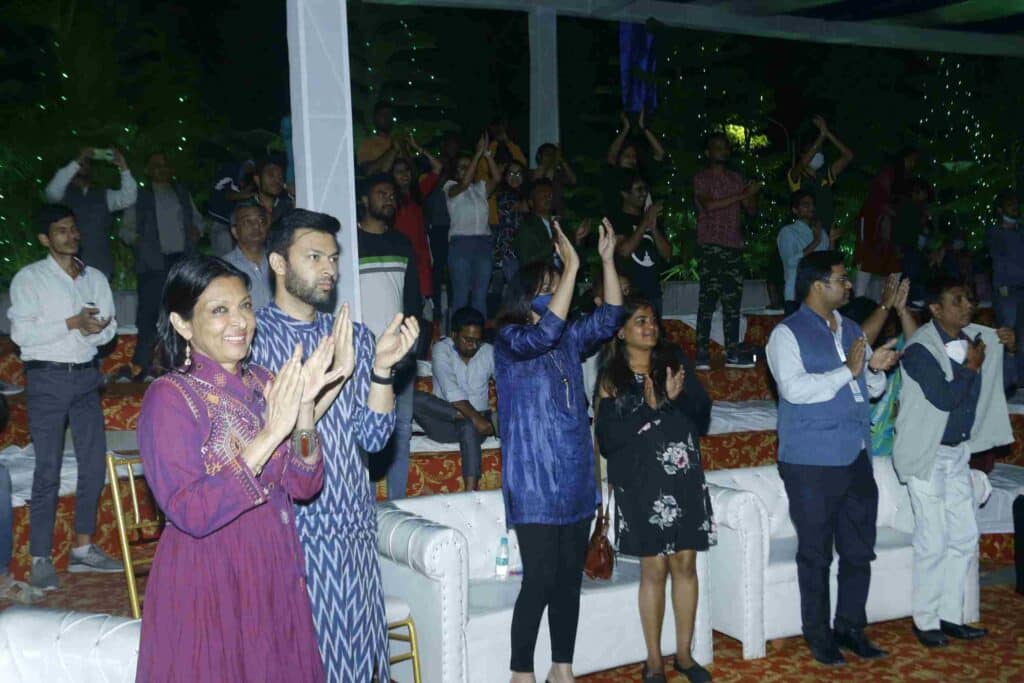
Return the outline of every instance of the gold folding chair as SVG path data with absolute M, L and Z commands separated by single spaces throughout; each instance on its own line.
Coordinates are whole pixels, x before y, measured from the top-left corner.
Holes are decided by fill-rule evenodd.
M 389 661 L 391 665 L 402 662 L 412 660 L 414 683 L 421 683 L 421 677 L 419 655 L 416 633 L 409 605 L 399 598 L 393 596 L 385 595 L 385 609 L 389 640 L 409 643 L 410 648 L 408 652 L 393 656 Z M 401 633 L 400 629 L 405 629 L 407 633 Z
M 156 519 L 143 519 L 140 512 L 139 497 L 136 485 L 136 478 L 132 467 L 142 463 L 137 451 L 129 452 L 111 452 L 107 454 L 107 469 L 116 518 L 131 611 L 133 618 L 141 618 L 141 601 L 137 587 L 137 576 L 147 574 L 152 560 L 152 554 L 142 557 L 133 557 L 133 549 L 155 543 L 163 526 L 162 516 L 158 511 Z M 126 513 L 121 482 L 118 475 L 125 471 L 131 506 L 131 520 Z

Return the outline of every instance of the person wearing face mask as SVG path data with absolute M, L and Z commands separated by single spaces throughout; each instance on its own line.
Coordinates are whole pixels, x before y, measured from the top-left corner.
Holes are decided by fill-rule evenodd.
M 790 192 L 801 190 L 812 193 L 815 205 L 815 220 L 820 223 L 825 234 L 829 234 L 833 227 L 834 219 L 834 210 L 833 187 L 838 177 L 848 166 L 854 157 L 853 153 L 832 131 L 823 117 L 816 116 L 811 120 L 818 133 L 812 138 L 808 139 L 797 161 L 789 170 L 786 177 Z M 840 157 L 828 165 L 822 149 L 826 141 L 831 142 L 839 152 Z
M 992 282 L 996 324 L 1014 329 L 1018 339 L 1024 338 L 1024 232 L 1019 225 L 1020 209 L 1019 197 L 1011 190 L 1006 189 L 998 193 L 995 202 L 996 223 L 988 230 L 987 241 L 993 267 Z M 1018 368 L 1017 378 L 1024 378 L 1023 368 Z
M 600 228 L 599 248 L 605 289 L 605 302 L 592 314 L 571 322 L 566 322 L 580 264 L 578 254 L 556 221 L 553 225 L 558 255 L 563 265 L 561 272 L 546 260 L 522 268 L 518 291 L 508 299 L 499 317 L 494 350 L 500 432 L 502 444 L 502 482 L 507 526 L 516 530 L 523 563 L 522 585 L 513 613 L 511 629 L 511 667 L 513 683 L 534 682 L 534 652 L 542 615 L 547 608 L 553 662 L 546 679 L 552 683 L 571 683 L 584 558 L 592 519 L 600 501 L 580 358 L 583 352 L 615 334 L 622 318 L 622 293 L 615 266 L 615 236 L 607 221 Z
M 913 632 L 924 647 L 945 647 L 949 638 L 971 640 L 983 637 L 987 630 L 964 624 L 964 600 L 968 574 L 979 538 L 969 466 L 970 454 L 1014 442 L 1003 390 L 1005 380 L 1012 378 L 1012 367 L 1004 368 L 1004 353 L 1013 354 L 1016 349 L 1016 336 L 1010 328 L 990 328 L 970 323 L 975 310 L 965 286 L 957 279 L 939 278 L 929 286 L 927 304 L 933 320 L 919 328 L 909 340 L 901 362 L 903 378 L 892 461 L 901 481 L 907 484 L 914 516 L 913 552 Z

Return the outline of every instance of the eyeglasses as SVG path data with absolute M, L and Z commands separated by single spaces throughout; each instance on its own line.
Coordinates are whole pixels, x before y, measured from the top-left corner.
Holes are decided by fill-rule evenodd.
M 822 280 L 822 282 L 829 284 L 835 284 L 844 287 L 852 282 L 849 277 L 844 275 L 838 278 L 834 279 L 830 277 Z
M 523 176 L 523 172 L 521 171 L 510 171 L 506 174 L 510 177 L 521 177 Z

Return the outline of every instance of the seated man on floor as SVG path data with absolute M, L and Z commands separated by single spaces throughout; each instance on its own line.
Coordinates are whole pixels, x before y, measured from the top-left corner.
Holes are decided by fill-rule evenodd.
M 471 307 L 462 307 L 451 316 L 451 337 L 443 338 L 432 347 L 433 395 L 417 390 L 414 400 L 414 418 L 430 439 L 443 443 L 459 442 L 465 491 L 478 490 L 481 472 L 482 443 L 486 438 L 497 434 L 496 415 L 489 407 L 489 381 L 494 377 L 494 355 L 492 345 L 482 342 L 484 315 Z

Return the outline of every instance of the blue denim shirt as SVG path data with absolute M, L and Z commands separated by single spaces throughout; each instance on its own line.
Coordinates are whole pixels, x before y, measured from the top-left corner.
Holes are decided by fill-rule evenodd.
M 581 364 L 585 350 L 614 334 L 622 321 L 622 307 L 605 304 L 591 315 L 568 323 L 548 310 L 537 324 L 504 326 L 498 333 L 495 344 L 495 372 L 502 446 L 502 474 L 507 526 L 528 523 L 562 525 L 577 522 L 593 515 L 601 497 L 595 483 L 595 464 Z

